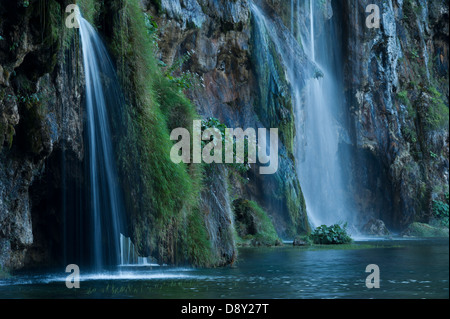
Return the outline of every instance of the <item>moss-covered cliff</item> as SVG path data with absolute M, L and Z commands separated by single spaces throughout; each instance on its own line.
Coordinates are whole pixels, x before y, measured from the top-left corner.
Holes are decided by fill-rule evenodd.
M 254 167 L 231 185 L 233 189 L 237 189 L 235 196 L 256 201 L 267 210 L 272 219 L 279 234 L 284 238 L 293 238 L 298 234 L 307 232 L 309 228 L 304 200 L 295 167 L 294 150 L 295 127 L 293 106 L 280 58 L 272 46 L 271 52 L 265 52 L 261 42 L 257 41 L 257 35 L 251 15 L 248 1 L 162 1 L 159 5 L 153 1 L 144 1 L 144 6 L 160 27 L 158 33 L 160 58 L 169 65 L 189 52 L 193 52 L 190 59 L 184 66 L 183 70 L 197 75 L 200 83 L 186 91 L 187 96 L 192 100 L 203 117 L 216 117 L 229 127 L 254 128 L 278 128 L 280 132 L 280 166 L 276 175 L 264 176 L 257 173 L 258 168 Z
M 236 244 L 245 242 L 279 244 L 278 238 L 289 239 L 309 231 L 307 210 L 296 168 L 295 146 L 298 129 L 286 69 L 272 41 L 262 39 L 255 26 L 247 0 L 168 0 L 156 1 L 114 0 L 110 1 L 78 0 L 82 13 L 96 28 L 106 43 L 116 68 L 124 99 L 122 108 L 112 115 L 113 141 L 126 208 L 127 236 L 131 237 L 141 255 L 151 255 L 161 263 L 218 266 L 232 264 L 237 258 Z M 428 0 L 374 1 L 381 9 L 381 29 L 365 28 L 366 13 L 363 1 L 320 1 L 326 21 L 337 15 L 343 23 L 338 33 L 342 49 L 346 103 L 340 119 L 351 123 L 350 140 L 340 147 L 351 155 L 342 168 L 349 177 L 346 192 L 356 202 L 361 224 L 373 217 L 384 220 L 388 228 L 401 230 L 414 222 L 430 222 L 448 211 L 448 1 Z M 31 0 L 0 2 L 0 268 L 62 264 L 69 257 L 84 257 L 78 251 L 66 257 L 69 244 L 64 239 L 69 235 L 86 245 L 81 235 L 71 229 L 71 223 L 82 223 L 88 216 L 85 190 L 84 81 L 78 33 L 64 25 L 68 0 Z M 175 164 L 170 160 L 170 131 L 178 127 L 192 129 L 193 119 L 215 117 L 229 127 L 274 127 L 280 130 L 280 165 L 277 174 L 261 176 L 255 164 L 247 171 L 228 164 L 215 166 Z M 289 15 L 289 1 L 268 0 L 258 2 L 273 20 L 281 37 L 289 33 L 291 18 L 301 19 L 304 14 Z M 299 61 L 298 79 L 302 85 L 312 76 L 313 66 L 304 55 L 300 41 L 296 45 Z M 300 21 L 291 31 L 298 40 L 302 33 Z

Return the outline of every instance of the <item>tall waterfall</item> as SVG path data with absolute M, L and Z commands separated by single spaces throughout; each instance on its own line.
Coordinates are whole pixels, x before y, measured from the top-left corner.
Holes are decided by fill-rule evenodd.
M 308 39 L 303 39 L 308 57 L 316 64 L 321 72 L 308 82 L 303 105 L 299 104 L 296 108 L 303 110 L 305 114 L 304 121 L 304 136 L 298 138 L 305 141 L 298 150 L 302 153 L 303 161 L 298 163 L 300 177 L 309 213 L 309 217 L 313 225 L 331 224 L 339 222 L 348 222 L 353 224 L 355 215 L 346 198 L 346 185 L 343 174 L 343 165 L 339 147 L 340 143 L 346 138 L 345 124 L 337 120 L 344 101 L 343 91 L 339 77 L 340 72 L 339 65 L 340 58 L 339 39 L 334 33 L 333 21 L 326 21 L 318 2 L 309 0 L 309 30 Z M 316 25 L 322 30 L 319 34 L 316 30 Z
M 96 31 L 81 15 L 78 19 L 85 75 L 86 97 L 87 144 L 86 151 L 88 159 L 89 193 L 88 197 L 90 213 L 90 228 L 85 235 L 89 238 L 90 252 L 93 266 L 98 269 L 110 265 L 118 265 L 120 261 L 120 235 L 124 230 L 124 211 L 121 192 L 118 182 L 118 177 L 112 142 L 112 138 L 110 126 L 111 112 L 116 112 L 121 106 L 120 88 L 116 77 L 115 70 L 105 47 Z
M 350 207 L 349 202 L 346 198 L 347 187 L 343 174 L 341 158 L 342 152 L 339 148 L 340 143 L 347 138 L 346 127 L 341 118 L 344 100 L 343 90 L 340 84 L 340 56 L 339 41 L 335 31 L 333 17 L 329 21 L 324 15 L 324 2 L 309 0 L 291 0 L 290 4 L 291 12 L 289 28 L 291 35 L 279 37 L 280 32 L 274 31 L 277 27 L 261 8 L 252 3 L 251 8 L 254 17 L 255 27 L 259 30 L 261 37 L 268 36 L 275 46 L 285 68 L 287 79 L 290 84 L 292 97 L 296 113 L 297 145 L 296 156 L 299 176 L 306 203 L 310 223 L 315 227 L 325 224 L 329 225 L 341 222 L 354 223 L 355 214 Z M 306 84 L 299 80 L 299 67 L 295 51 L 300 47 L 315 66 L 315 70 Z M 298 43 L 287 43 L 294 41 Z

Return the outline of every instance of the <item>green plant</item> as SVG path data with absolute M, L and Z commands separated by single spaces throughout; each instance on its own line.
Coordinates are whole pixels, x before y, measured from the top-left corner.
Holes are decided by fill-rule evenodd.
M 222 140 L 223 146 L 222 144 L 223 156 L 222 160 L 225 164 L 225 151 L 224 153 L 226 143 L 233 143 L 233 157 L 237 158 L 236 140 L 230 141 L 232 140 L 227 140 L 226 133 L 227 126 L 222 123 L 216 118 L 211 117 L 202 121 L 202 132 L 210 128 L 215 128 L 219 130 L 221 134 Z M 245 136 L 244 145 L 244 160 L 243 158 L 244 163 L 240 163 L 228 164 L 235 168 L 239 173 L 243 174 L 247 172 L 250 168 L 248 161 L 248 138 L 249 137 Z M 207 142 L 202 140 L 202 150 L 206 146 Z
M 418 139 L 416 131 L 412 128 L 410 126 L 404 125 L 401 130 L 402 132 L 402 133 L 407 140 L 412 143 L 415 144 L 418 142 Z
M 439 128 L 448 125 L 449 117 L 449 109 L 443 100 L 442 95 L 435 87 L 432 86 L 428 88 L 428 92 L 431 97 L 431 104 L 429 112 L 427 114 L 427 120 L 433 128 Z
M 418 54 L 417 50 L 413 49 L 411 49 L 410 53 L 413 58 L 417 59 L 419 58 L 419 54 Z
M 173 63 L 171 66 L 167 66 L 164 62 L 160 61 L 159 65 L 164 69 L 164 75 L 168 78 L 170 82 L 178 86 L 181 90 L 185 90 L 191 88 L 194 84 L 198 82 L 197 76 L 190 71 L 182 72 L 182 68 L 184 64 L 190 60 L 193 52 L 187 52 L 175 61 Z M 178 76 L 175 74 L 179 74 Z
M 404 91 L 400 91 L 397 95 L 398 100 L 406 106 L 410 106 L 411 104 L 411 103 L 408 97 L 408 91 L 406 90 L 402 90 Z
M 311 240 L 316 244 L 326 245 L 335 244 L 347 244 L 353 241 L 350 236 L 347 232 L 347 224 L 343 224 L 342 228 L 340 224 L 335 224 L 331 226 L 322 225 L 316 228 L 310 235 Z
M 446 195 L 446 201 L 448 202 L 444 202 L 439 200 L 434 200 L 433 203 L 433 213 L 434 217 L 440 220 L 441 224 L 446 227 L 449 227 L 449 211 L 448 196 L 448 192 Z
M 422 116 L 427 129 L 432 130 L 437 130 L 448 126 L 449 120 L 449 108 L 445 103 L 443 99 L 442 95 L 434 86 L 422 87 L 422 97 L 421 103 L 417 105 L 419 112 Z
M 130 229 L 132 230 L 135 244 L 141 254 L 156 256 L 159 262 L 172 264 L 188 262 L 195 266 L 214 265 L 216 257 L 210 253 L 211 247 L 203 216 L 204 212 L 200 208 L 200 193 L 203 186 L 202 180 L 203 166 L 199 165 L 174 164 L 170 158 L 170 151 L 173 143 L 170 139 L 170 131 L 178 127 L 190 128 L 194 119 L 198 118 L 195 107 L 184 95 L 177 84 L 167 78 L 162 68 L 158 65 L 156 36 L 157 26 L 150 16 L 144 14 L 139 6 L 139 2 L 133 0 L 113 1 L 109 10 L 115 13 L 113 37 L 110 48 L 117 60 L 118 75 L 122 85 L 126 102 L 115 125 L 118 165 L 125 193 L 125 200 L 131 219 Z
M 201 213 L 199 210 L 195 210 L 188 218 L 187 223 L 187 242 L 186 244 L 188 251 L 189 258 L 194 265 L 201 266 L 210 266 L 212 258 L 211 249 L 211 244 L 208 240 L 208 233 Z
M 149 15 L 146 13 L 144 13 L 145 21 L 145 25 L 147 30 L 147 34 L 148 34 L 153 44 L 154 44 L 157 48 L 159 39 L 158 34 L 158 26 L 156 22 L 153 18 L 153 17 Z

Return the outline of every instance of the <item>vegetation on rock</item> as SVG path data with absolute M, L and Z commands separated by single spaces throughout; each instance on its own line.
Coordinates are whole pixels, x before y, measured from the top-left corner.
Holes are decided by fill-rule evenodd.
M 433 216 L 439 221 L 441 225 L 445 227 L 449 227 L 449 193 L 446 193 L 445 198 L 445 202 L 440 200 L 434 200 L 433 203 Z
M 406 237 L 417 237 L 426 238 L 445 237 L 449 237 L 449 229 L 447 228 L 438 227 L 434 227 L 428 224 L 415 222 L 408 226 L 406 230 L 402 232 L 402 235 Z
M 243 199 L 238 199 L 233 202 L 235 217 L 235 227 L 238 238 L 238 244 L 245 246 L 249 245 L 256 246 L 278 246 L 282 244 L 281 240 L 280 240 L 268 215 L 256 202 Z
M 310 234 L 310 238 L 314 244 L 326 245 L 341 244 L 347 244 L 352 242 L 352 238 L 350 236 L 347 232 L 347 224 L 342 225 L 336 224 L 335 225 L 329 226 L 323 225 L 318 227 Z

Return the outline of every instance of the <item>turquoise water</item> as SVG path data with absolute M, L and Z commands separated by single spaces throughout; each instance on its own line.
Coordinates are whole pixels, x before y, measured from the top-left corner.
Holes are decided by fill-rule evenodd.
M 378 298 L 382 299 L 401 298 L 449 298 L 449 240 L 398 240 L 400 241 L 358 242 L 350 249 L 314 249 L 296 248 L 288 245 L 278 248 L 240 248 L 239 253 L 239 263 L 232 268 L 202 269 L 158 267 L 122 267 L 118 270 L 100 273 L 84 273 L 81 268 L 81 280 L 79 289 L 67 289 L 65 283 L 66 275 L 64 271 L 47 273 L 21 273 L 7 279 L 0 280 L 0 298 L 142 298 L 187 299 L 204 298 L 251 299 L 354 298 Z M 365 282 L 368 275 L 365 271 L 368 264 L 377 264 L 380 268 L 380 289 L 367 289 Z

